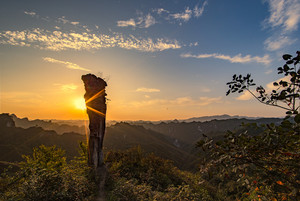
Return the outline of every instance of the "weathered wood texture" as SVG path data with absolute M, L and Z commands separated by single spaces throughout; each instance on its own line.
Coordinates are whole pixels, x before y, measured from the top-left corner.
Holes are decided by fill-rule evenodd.
M 106 97 L 105 88 L 107 84 L 103 79 L 96 76 L 92 74 L 82 75 L 82 80 L 83 80 L 86 92 L 84 96 L 86 102 L 87 112 L 89 119 L 89 129 L 90 131 L 88 145 L 88 164 L 96 169 L 103 165 L 103 150 L 102 150 L 105 131 L 106 109 L 107 109 L 106 104 Z

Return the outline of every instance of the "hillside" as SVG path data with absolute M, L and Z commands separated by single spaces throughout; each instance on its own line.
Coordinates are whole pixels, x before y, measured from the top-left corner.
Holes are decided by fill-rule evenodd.
M 7 126 L 7 122 L 13 122 L 12 118 L 5 114 L 0 114 L 0 120 L 1 124 L 0 129 L 0 147 L 1 153 L 5 153 L 0 156 L 0 161 L 12 162 L 22 160 L 22 155 L 26 155 L 31 153 L 33 147 L 43 144 L 48 146 L 53 145 L 60 147 L 66 151 L 68 157 L 70 158 L 76 155 L 79 141 L 86 141 L 86 136 L 75 133 L 66 133 L 59 135 L 54 131 L 47 131 L 40 127 L 31 127 L 26 129 L 14 126 L 15 125 Z M 193 165 L 196 161 L 196 157 L 175 146 L 171 142 L 175 140 L 158 133 L 144 128 L 140 126 L 135 126 L 124 123 L 120 123 L 107 128 L 104 143 L 104 151 L 115 150 L 124 150 L 139 145 L 147 152 L 152 152 L 164 158 L 173 160 L 178 167 L 186 169 L 194 169 Z
M 57 132 L 55 133 L 61 134 L 69 132 L 73 132 L 81 134 L 85 134 L 85 127 L 77 123 L 78 124 L 74 124 L 72 121 L 68 122 L 61 121 L 62 122 L 58 123 L 60 121 L 57 121 L 47 120 L 49 121 L 37 119 L 33 120 L 29 120 L 28 118 L 19 118 L 14 114 L 9 115 L 12 117 L 16 125 L 16 127 L 26 128 L 35 127 L 40 127 L 44 129 L 45 130 L 53 130 Z
M 192 122 L 188 123 L 175 121 L 167 123 L 163 122 L 159 124 L 146 123 L 140 124 L 145 128 L 150 129 L 165 135 L 174 139 L 174 143 L 178 144 L 178 146 L 186 150 L 192 148 L 197 141 L 201 139 L 204 134 L 210 137 L 219 137 L 224 135 L 227 130 L 231 130 L 232 131 L 237 130 L 242 128 L 242 123 L 255 123 L 260 124 L 279 123 L 283 120 L 279 118 L 262 118 L 260 119 L 252 119 L 254 120 L 246 119 L 237 119 L 215 120 L 203 122 Z

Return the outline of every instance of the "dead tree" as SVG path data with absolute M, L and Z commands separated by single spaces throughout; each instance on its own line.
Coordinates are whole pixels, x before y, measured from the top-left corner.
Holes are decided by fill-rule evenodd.
M 90 131 L 88 143 L 88 164 L 96 169 L 97 169 L 103 165 L 103 150 L 102 150 L 105 131 L 106 109 L 107 109 L 106 104 L 106 97 L 105 88 L 107 84 L 103 79 L 96 76 L 92 74 L 82 75 L 82 80 L 83 80 L 86 92 L 84 96 L 86 104 L 88 117 L 89 117 L 89 129 Z

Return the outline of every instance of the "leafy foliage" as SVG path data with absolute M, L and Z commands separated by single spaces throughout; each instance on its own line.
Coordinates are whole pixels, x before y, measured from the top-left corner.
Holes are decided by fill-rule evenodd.
M 64 151 L 54 146 L 48 147 L 42 145 L 36 148 L 34 148 L 32 156 L 24 156 L 25 161 L 24 161 L 19 164 L 20 170 L 13 175 L 3 174 L 0 179 L 2 184 L 1 187 L 1 194 L 0 196 L 2 200 L 60 200 L 91 200 L 97 188 L 95 183 L 89 176 L 90 171 L 87 165 L 86 149 L 84 145 L 80 143 L 80 156 L 71 161 L 68 165 Z
M 145 154 L 139 147 L 135 147 L 126 151 L 115 151 L 109 152 L 106 156 L 106 162 L 109 168 L 110 178 L 107 188 L 108 192 L 108 200 L 128 200 L 132 201 L 137 200 L 203 200 L 213 200 L 203 184 L 199 185 L 201 182 L 201 178 L 190 173 L 181 171 L 172 165 L 171 161 L 165 160 L 158 157 L 153 154 Z
M 256 85 L 251 77 L 251 74 L 247 74 L 247 76 L 237 75 L 233 75 L 232 81 L 227 83 L 229 89 L 226 94 L 227 96 L 231 93 L 237 93 L 235 92 L 241 93 L 246 90 L 252 95 L 260 102 L 264 104 L 281 108 L 287 110 L 286 114 L 298 114 L 300 95 L 299 96 L 300 88 L 300 70 L 297 65 L 299 64 L 300 60 L 300 51 L 297 51 L 297 56 L 293 57 L 288 54 L 283 55 L 283 59 L 287 62 L 283 66 L 278 68 L 278 74 L 284 74 L 285 78 L 278 82 L 274 82 L 273 85 L 275 87 L 269 95 L 265 88 L 261 86 L 256 88 L 257 95 L 249 89 L 250 87 Z
M 228 131 L 223 140 L 216 142 L 207 136 L 202 140 L 198 142 L 197 146 L 205 150 L 208 154 L 201 167 L 201 172 L 210 183 L 218 186 L 218 190 L 230 199 L 257 200 L 299 200 L 300 198 L 300 137 L 300 114 L 298 114 L 299 106 L 295 103 L 299 100 L 300 76 L 300 72 L 296 67 L 300 59 L 300 54 L 299 50 L 294 58 L 290 55 L 283 55 L 283 59 L 287 61 L 283 67 L 278 68 L 279 74 L 284 73 L 289 79 L 289 81 L 274 82 L 273 85 L 278 86 L 278 90 L 273 90 L 271 94 L 267 95 L 263 87 L 259 86 L 256 90 L 260 96 L 255 96 L 249 89 L 254 84 L 249 73 L 246 77 L 233 75 L 233 81 L 228 83 L 230 89 L 227 94 L 248 90 L 256 99 L 265 104 L 282 108 L 286 110 L 288 115 L 279 125 L 271 124 L 264 125 L 250 124 L 244 125 L 244 129 L 239 131 L 234 132 Z M 255 135 L 248 131 L 258 130 Z M 286 104 L 286 106 L 279 105 L 279 101 Z M 295 65 L 292 68 L 287 65 Z M 293 114 L 293 119 L 290 118 Z

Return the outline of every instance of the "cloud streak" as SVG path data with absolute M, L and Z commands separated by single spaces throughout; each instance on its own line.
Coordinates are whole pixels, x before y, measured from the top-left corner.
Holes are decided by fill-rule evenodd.
M 128 20 L 123 20 L 117 21 L 117 26 L 120 27 L 130 27 L 128 26 L 143 28 L 148 28 L 156 23 L 156 21 L 154 17 L 152 15 L 148 14 L 145 16 L 141 16 L 136 19 L 136 20 L 132 18 Z
M 155 99 L 143 101 L 137 102 L 139 101 L 133 102 L 131 104 L 132 106 L 137 107 L 143 107 L 156 105 L 175 106 L 204 106 L 216 103 L 221 103 L 222 101 L 222 97 L 200 97 L 196 99 L 194 99 L 190 97 L 180 97 L 178 98 L 169 100 L 167 99 Z
M 272 29 L 276 29 L 276 34 L 274 34 L 265 41 L 265 46 L 267 50 L 271 51 L 275 51 L 290 45 L 298 39 L 290 39 L 290 34 L 298 29 L 298 25 L 300 21 L 300 4 L 299 0 L 267 0 L 269 7 L 270 16 L 265 20 L 265 24 L 271 27 Z
M 205 7 L 208 5 L 208 1 L 206 0 L 202 5 L 200 8 L 198 3 L 193 9 L 188 8 L 187 6 L 183 12 L 173 13 L 163 8 L 156 8 L 151 10 L 150 12 L 155 15 L 156 13 L 156 17 L 160 20 L 166 20 L 169 22 L 173 23 L 175 19 L 175 21 L 179 21 L 181 26 L 182 22 L 187 22 L 193 17 L 199 18 L 204 12 Z M 157 21 L 149 12 L 147 15 L 143 15 L 143 13 L 139 13 L 137 18 L 131 18 L 128 20 L 121 20 L 117 21 L 117 26 L 120 27 L 129 27 L 148 28 L 157 23 Z
M 184 58 L 193 58 L 200 59 L 209 58 L 213 58 L 217 59 L 226 60 L 232 63 L 248 63 L 252 62 L 261 63 L 265 65 L 266 65 L 270 64 L 272 60 L 271 60 L 269 55 L 264 55 L 263 57 L 255 56 L 254 57 L 250 55 L 243 56 L 240 54 L 237 55 L 232 57 L 227 55 L 219 54 L 215 53 L 211 54 L 205 54 L 193 55 L 189 53 L 185 53 L 187 54 L 181 54 L 180 56 Z
M 77 25 L 80 23 L 76 21 L 71 21 L 65 18 L 67 17 L 63 16 L 59 18 L 58 17 L 58 22 L 60 22 L 64 24 L 68 24 Z
M 48 57 L 44 57 L 43 60 L 50 63 L 55 63 L 63 65 L 68 68 L 71 69 L 77 70 L 90 71 L 90 70 L 79 66 L 79 65 L 69 62 L 65 61 L 58 60 Z
M 290 37 L 283 35 L 279 36 L 276 36 L 270 37 L 266 40 L 264 44 L 265 44 L 265 48 L 270 51 L 275 51 L 282 48 L 290 45 L 297 41 L 297 39 L 291 39 Z
M 297 0 L 268 0 L 269 6 L 270 17 L 267 19 L 268 24 L 272 26 L 273 27 L 280 27 L 284 29 L 286 31 L 290 31 L 297 30 L 299 21 L 300 21 L 300 2 Z
M 135 20 L 131 18 L 131 19 L 123 21 L 122 20 L 117 22 L 117 26 L 122 27 L 128 27 L 129 26 L 136 27 L 136 25 Z
M 78 86 L 72 83 L 70 84 L 54 84 L 55 86 L 59 86 L 61 90 L 65 92 L 69 91 L 73 91 L 77 89 L 78 87 Z
M 36 16 L 36 13 L 31 11 L 25 11 L 23 12 L 27 15 L 33 16 Z
M 7 31 L 0 33 L 0 44 L 6 44 L 16 46 L 22 46 L 33 47 L 45 50 L 57 51 L 68 50 L 98 50 L 104 48 L 110 48 L 117 47 L 132 50 L 132 49 L 141 51 L 146 52 L 152 52 L 161 51 L 169 49 L 178 49 L 182 46 L 175 40 L 162 39 L 158 38 L 159 39 L 154 40 L 150 38 L 144 39 L 137 38 L 132 35 L 126 37 L 121 34 L 116 33 L 112 35 L 101 34 L 97 34 L 86 32 L 77 33 L 75 32 L 63 32 L 58 30 L 54 31 L 51 31 L 37 28 L 32 30 L 14 31 Z
M 177 20 L 183 20 L 185 22 L 189 21 L 189 20 L 192 16 L 193 13 L 192 10 L 188 9 L 190 8 L 188 6 L 183 13 L 180 13 L 170 14 L 171 17 Z
M 199 5 L 196 5 L 193 10 L 195 17 L 197 17 L 197 18 L 201 16 L 202 16 L 202 15 L 204 11 L 206 5 L 207 7 L 208 3 L 209 2 L 205 1 L 202 6 L 202 7 L 199 8 Z
M 150 93 L 155 92 L 160 92 L 160 89 L 150 88 L 146 88 L 143 87 L 136 89 L 136 92 L 146 92 Z

